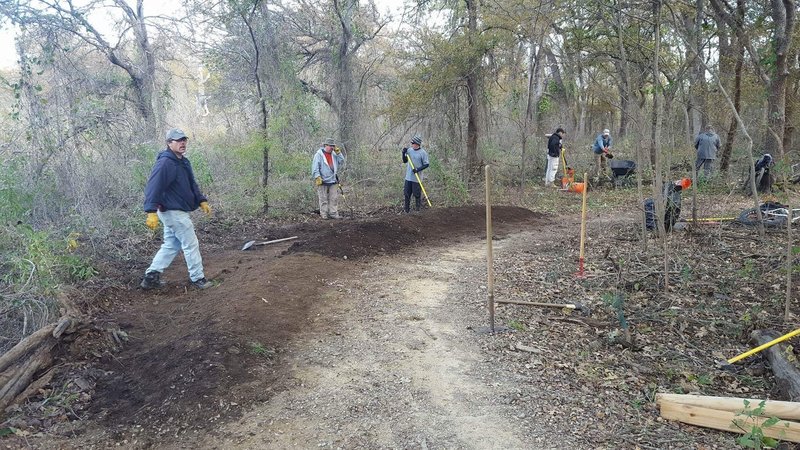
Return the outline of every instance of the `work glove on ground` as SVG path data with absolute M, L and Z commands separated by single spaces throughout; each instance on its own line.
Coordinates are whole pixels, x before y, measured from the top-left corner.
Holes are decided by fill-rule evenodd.
M 209 202 L 204 201 L 202 202 L 201 202 L 199 206 L 200 208 L 205 214 L 210 216 L 211 214 L 211 208 L 208 203 Z
M 159 219 L 156 213 L 152 212 L 147 214 L 146 220 L 146 224 L 150 229 L 154 230 L 158 227 L 159 221 Z
M 316 177 L 314 182 L 316 186 L 321 186 L 323 183 L 322 179 L 319 175 L 318 177 Z

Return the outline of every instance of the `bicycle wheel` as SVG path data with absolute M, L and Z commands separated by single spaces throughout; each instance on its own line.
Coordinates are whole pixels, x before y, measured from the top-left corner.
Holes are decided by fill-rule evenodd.
M 762 210 L 762 221 L 765 227 L 773 228 L 785 225 L 787 218 L 786 216 L 781 216 L 769 214 Z M 758 223 L 758 216 L 755 208 L 743 210 L 738 218 L 738 222 L 747 226 L 756 226 Z

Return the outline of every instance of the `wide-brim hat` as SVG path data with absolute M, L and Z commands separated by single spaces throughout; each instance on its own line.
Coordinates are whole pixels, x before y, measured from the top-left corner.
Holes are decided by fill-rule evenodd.
M 336 146 L 335 141 L 333 138 L 327 138 L 323 141 L 322 145 L 325 146 L 331 146 L 335 147 Z

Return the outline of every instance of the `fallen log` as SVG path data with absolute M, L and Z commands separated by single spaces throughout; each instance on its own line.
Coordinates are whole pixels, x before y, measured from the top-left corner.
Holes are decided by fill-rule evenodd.
M 52 364 L 53 358 L 50 353 L 51 347 L 45 346 L 41 346 L 33 355 L 20 365 L 15 371 L 14 375 L 0 390 L 0 411 L 4 411 L 7 406 L 11 405 L 26 388 L 30 385 L 34 378 L 34 375 L 42 369 L 47 368 Z
M 747 401 L 751 410 L 758 408 L 763 400 L 728 397 L 723 397 L 679 394 L 659 393 L 655 396 L 657 404 L 668 403 L 675 403 L 737 413 L 745 410 L 744 402 Z M 762 416 L 767 417 L 776 417 L 781 419 L 794 420 L 800 420 L 800 403 L 770 400 L 764 400 L 764 404 Z
M 21 341 L 0 357 L 0 418 L 3 416 L 7 407 L 24 401 L 43 387 L 52 379 L 54 372 L 50 369 L 54 361 L 53 348 L 68 335 L 74 332 L 81 322 L 70 316 L 64 316 L 57 322 L 43 327 Z
M 763 351 L 768 360 L 771 368 L 775 377 L 777 387 L 784 397 L 791 401 L 800 401 L 800 370 L 797 365 L 796 360 L 792 351 L 791 347 L 782 342 Z M 777 332 L 770 330 L 755 330 L 751 333 L 751 337 L 759 346 L 773 340 L 780 336 Z
M 768 418 L 757 416 L 749 417 L 731 412 L 664 401 L 660 403 L 661 409 L 661 416 L 666 419 L 679 421 L 688 424 L 743 434 L 750 432 L 753 427 L 761 427 L 764 436 L 770 437 L 784 441 L 800 442 L 800 423 L 782 420 L 771 426 L 764 427 L 764 423 Z
M 22 357 L 37 347 L 49 337 L 55 328 L 55 323 L 42 328 L 25 338 L 0 357 L 0 373 L 2 373 L 11 365 L 17 362 Z

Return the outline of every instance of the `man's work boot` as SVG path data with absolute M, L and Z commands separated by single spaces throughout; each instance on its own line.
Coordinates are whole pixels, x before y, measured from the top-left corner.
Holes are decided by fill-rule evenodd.
M 160 272 L 147 272 L 143 278 L 142 282 L 140 283 L 140 287 L 145 290 L 155 289 L 160 288 L 166 285 L 165 281 L 160 280 Z
M 203 290 L 208 288 L 212 286 L 212 283 L 210 282 L 205 278 L 202 278 L 195 281 L 192 281 L 191 284 L 196 288 L 200 290 Z

